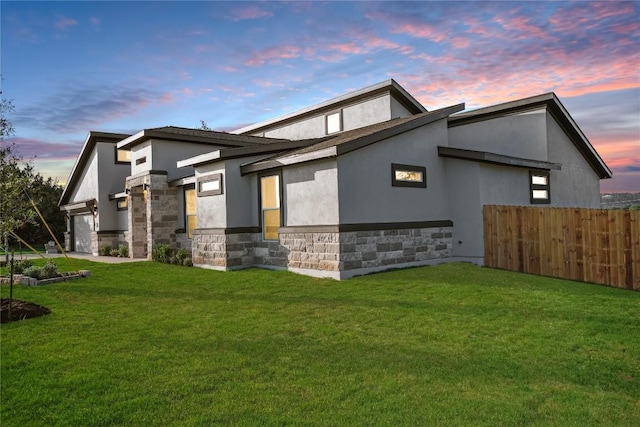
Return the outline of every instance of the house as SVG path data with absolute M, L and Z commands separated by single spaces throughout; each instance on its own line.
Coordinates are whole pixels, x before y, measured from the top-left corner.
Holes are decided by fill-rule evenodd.
M 611 177 L 611 172 L 553 92 L 464 113 L 464 103 L 429 111 L 392 79 L 292 113 L 229 133 L 170 127 L 145 129 L 134 135 L 90 133 L 59 203 L 68 214 L 67 249 L 96 253 L 101 245 L 128 244 L 132 258 L 150 258 L 152 246 L 162 243 L 191 250 L 194 266 L 224 270 L 253 267 L 285 269 L 303 274 L 340 279 L 386 269 L 461 260 L 483 264 L 482 205 L 490 204 L 600 207 L 599 180 Z M 94 171 L 94 163 L 102 166 L 109 179 Z M 119 167 L 127 155 L 126 174 Z

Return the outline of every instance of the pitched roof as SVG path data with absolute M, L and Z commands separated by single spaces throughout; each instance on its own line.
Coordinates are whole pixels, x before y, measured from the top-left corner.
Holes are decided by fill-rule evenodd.
M 612 177 L 612 172 L 601 158 L 577 124 L 555 94 L 552 92 L 512 101 L 453 115 L 448 118 L 448 127 L 454 127 L 497 118 L 542 108 L 546 108 L 585 159 L 601 179 Z
M 445 118 L 454 113 L 464 109 L 464 103 L 428 112 L 417 114 L 409 117 L 395 119 L 340 133 L 334 136 L 320 138 L 313 144 L 295 150 L 277 154 L 268 158 L 246 164 L 241 166 L 241 173 L 246 174 L 288 165 L 325 158 L 338 156 L 397 135 Z
M 300 118 L 314 116 L 328 112 L 335 109 L 340 108 L 364 99 L 374 97 L 386 93 L 391 93 L 397 101 L 398 101 L 413 114 L 417 114 L 427 112 L 427 109 L 393 79 L 384 81 L 340 96 L 339 96 L 309 107 L 281 116 L 251 125 L 232 131 L 235 134 L 241 134 L 256 133 L 273 126 L 278 125 L 284 125 L 290 122 L 300 120 Z
M 67 203 L 75 186 L 78 182 L 93 150 L 97 142 L 108 142 L 114 144 L 130 136 L 127 134 L 114 133 L 94 131 L 90 131 L 81 150 L 80 154 L 77 158 L 73 166 L 62 194 L 59 203 L 59 207 Z
M 254 146 L 289 141 L 285 139 L 259 137 L 244 135 L 237 135 L 225 132 L 167 126 L 164 127 L 145 129 L 125 139 L 118 143 L 118 149 L 129 149 L 138 144 L 150 139 L 178 140 L 182 142 L 201 144 L 207 144 L 237 147 Z

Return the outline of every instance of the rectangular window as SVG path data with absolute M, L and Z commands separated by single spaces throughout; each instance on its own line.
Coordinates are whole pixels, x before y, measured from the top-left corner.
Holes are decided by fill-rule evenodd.
M 205 176 L 198 178 L 197 184 L 198 192 L 199 197 L 205 196 L 218 195 L 223 194 L 222 177 L 221 173 L 214 174 Z
M 193 230 L 197 229 L 196 212 L 196 192 L 195 188 L 185 188 L 184 192 L 185 206 L 185 228 L 187 233 L 187 237 L 191 239 L 193 235 Z
M 260 178 L 260 193 L 261 215 L 263 240 L 278 240 L 278 230 L 282 225 L 280 175 L 269 175 Z
M 426 178 L 426 167 L 398 164 L 392 163 L 392 186 L 401 187 L 412 187 L 425 188 L 427 187 Z
M 549 172 L 543 171 L 529 171 L 530 185 L 530 204 L 550 204 L 550 177 Z
M 128 197 L 124 197 L 124 198 L 117 199 L 117 209 L 118 211 L 127 210 L 128 208 Z
M 146 163 L 146 157 L 147 156 L 136 159 L 136 165 L 138 165 Z
M 326 135 L 342 131 L 343 130 L 342 125 L 342 114 L 341 110 L 336 112 L 332 113 L 326 115 Z
M 119 149 L 115 146 L 115 163 L 118 164 L 130 164 L 131 162 L 131 152 L 128 150 Z

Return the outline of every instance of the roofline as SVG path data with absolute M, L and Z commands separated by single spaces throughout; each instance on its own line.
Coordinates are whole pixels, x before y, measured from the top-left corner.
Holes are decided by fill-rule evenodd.
M 314 116 L 337 108 L 342 107 L 360 100 L 389 92 L 390 94 L 400 95 L 397 98 L 405 108 L 415 114 L 427 112 L 426 108 L 393 79 L 391 79 L 342 95 L 303 109 L 238 129 L 230 132 L 234 134 L 243 134 L 254 133 L 277 124 L 285 124 L 304 117 Z
M 441 157 L 485 163 L 516 167 L 531 169 L 552 170 L 561 170 L 561 164 L 553 163 L 545 161 L 515 157 L 495 153 L 450 147 L 438 146 L 438 156 Z
M 79 155 L 76 160 L 69 175 L 64 189 L 57 206 L 63 206 L 69 200 L 71 189 L 74 188 L 81 175 L 81 170 L 85 167 L 89 157 L 98 140 L 106 140 L 100 142 L 106 142 L 114 144 L 123 139 L 129 137 L 129 134 L 124 134 L 96 131 L 89 131 Z
M 594 148 L 588 139 L 563 105 L 554 92 L 539 95 L 499 104 L 450 116 L 448 120 L 448 127 L 450 128 L 469 124 L 542 108 L 546 108 L 554 119 L 560 126 L 575 146 L 599 177 L 601 179 L 612 178 L 612 172 Z
M 265 154 L 277 152 L 290 151 L 293 149 L 303 148 L 326 138 L 291 141 L 246 147 L 222 149 L 199 155 L 186 159 L 177 162 L 177 167 L 180 168 L 190 166 L 198 166 L 222 160 L 252 156 L 261 154 Z
M 407 122 L 366 135 L 359 137 L 345 143 L 324 148 L 314 151 L 297 154 L 294 152 L 282 156 L 241 165 L 241 174 L 244 175 L 294 164 L 323 159 L 339 156 L 389 138 L 448 117 L 452 113 L 464 110 L 464 103 L 429 112 L 425 116 Z M 340 138 L 340 133 L 333 138 Z
M 212 145 L 221 145 L 235 147 L 258 146 L 259 142 L 239 141 L 237 135 L 231 134 L 225 132 L 209 131 L 212 136 L 200 136 L 167 132 L 160 129 L 145 129 L 124 139 L 118 143 L 118 149 L 130 149 L 134 146 L 151 139 L 168 140 L 185 142 L 197 144 Z M 288 140 L 277 138 L 266 138 L 273 141 L 288 141 Z M 255 138 L 245 134 L 244 138 Z M 187 130 L 196 130 L 198 129 L 180 128 Z

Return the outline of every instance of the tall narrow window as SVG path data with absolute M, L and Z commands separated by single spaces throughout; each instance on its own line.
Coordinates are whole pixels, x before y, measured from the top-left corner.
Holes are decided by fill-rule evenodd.
M 269 176 L 264 176 L 260 178 L 260 193 L 261 207 L 262 231 L 264 240 L 278 240 L 278 228 L 282 226 L 281 215 L 280 184 L 280 175 L 271 175 Z
M 535 204 L 550 204 L 550 176 L 549 172 L 543 171 L 530 171 L 530 203 Z
M 193 235 L 193 230 L 197 229 L 196 218 L 196 192 L 195 188 L 184 189 L 185 203 L 185 217 L 187 237 L 191 239 Z

